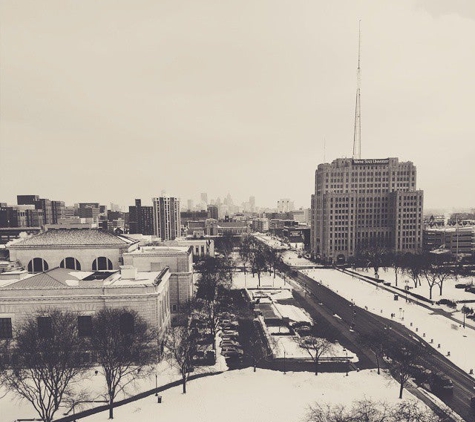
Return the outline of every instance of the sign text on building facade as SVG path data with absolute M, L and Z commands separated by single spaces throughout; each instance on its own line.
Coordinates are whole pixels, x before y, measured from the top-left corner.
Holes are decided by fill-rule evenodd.
M 385 158 L 387 159 L 353 159 L 352 161 L 353 165 L 370 165 L 379 164 L 384 165 L 389 164 L 389 158 Z

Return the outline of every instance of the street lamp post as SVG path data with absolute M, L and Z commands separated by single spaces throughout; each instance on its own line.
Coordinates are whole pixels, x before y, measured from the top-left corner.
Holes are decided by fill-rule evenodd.
M 284 344 L 282 342 L 282 338 L 278 338 L 277 342 L 275 343 L 276 345 L 280 342 L 281 345 L 283 350 L 283 370 L 284 376 L 286 373 L 286 352 Z M 280 328 L 279 329 L 280 331 Z
M 346 376 L 350 375 L 349 374 L 349 365 L 348 352 L 346 348 L 344 349 L 346 360 Z
M 286 357 L 285 346 L 284 349 L 284 376 L 286 373 Z

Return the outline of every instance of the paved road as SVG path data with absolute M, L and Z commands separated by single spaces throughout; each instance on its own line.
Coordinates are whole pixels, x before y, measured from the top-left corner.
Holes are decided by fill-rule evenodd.
M 414 334 L 405 327 L 396 322 L 385 319 L 356 306 L 316 281 L 301 273 L 297 272 L 293 279 L 305 290 L 304 298 L 308 305 L 336 329 L 341 331 L 342 344 L 347 341 L 352 343 L 351 348 L 359 355 L 362 367 L 370 367 L 371 364 L 375 365 L 374 356 L 368 351 L 359 346 L 357 340 L 358 334 L 365 334 L 383 329 L 389 330 L 391 337 L 401 343 L 413 343 L 417 341 L 425 343 L 427 347 L 431 347 L 422 340 L 416 340 Z M 470 407 L 470 398 L 475 395 L 475 382 L 469 375 L 462 371 L 438 352 L 435 351 L 424 359 L 424 365 L 430 370 L 444 373 L 451 378 L 454 384 L 454 394 L 450 397 L 443 398 L 443 401 L 465 420 L 471 422 L 475 422 L 475 412 Z M 350 326 L 354 324 L 354 332 L 350 332 Z M 475 351 L 467 351 L 468 354 Z

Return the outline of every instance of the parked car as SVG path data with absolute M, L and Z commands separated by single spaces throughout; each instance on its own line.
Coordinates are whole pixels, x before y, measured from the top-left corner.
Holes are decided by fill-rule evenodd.
M 240 349 L 233 347 L 226 347 L 221 350 L 221 355 L 223 355 L 225 357 L 235 357 L 237 356 L 242 357 L 244 353 L 242 349 Z
M 411 368 L 411 375 L 413 376 L 416 383 L 421 384 L 429 381 L 429 379 L 432 373 L 431 371 L 420 365 L 412 365 Z
M 238 337 L 239 336 L 239 332 L 235 330 L 234 330 L 225 329 L 221 331 L 221 336 L 226 335 L 230 335 Z
M 239 336 L 237 335 L 231 335 L 227 334 L 229 335 L 222 335 L 221 337 L 222 341 L 237 341 L 239 340 Z
M 441 373 L 432 373 L 429 379 L 429 384 L 432 390 L 437 393 L 445 393 L 449 394 L 453 393 L 453 384 L 452 380 L 445 375 Z
M 241 347 L 241 345 L 238 341 L 234 340 L 223 340 L 220 342 L 220 346 L 222 347 L 231 346 L 237 347 Z
M 239 323 L 238 321 L 230 320 L 223 320 L 220 324 L 221 328 L 224 329 L 236 329 L 239 327 Z

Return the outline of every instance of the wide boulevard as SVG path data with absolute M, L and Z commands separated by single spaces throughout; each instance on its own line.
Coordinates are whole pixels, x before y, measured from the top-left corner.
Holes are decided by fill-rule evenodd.
M 402 325 L 394 321 L 383 318 L 358 307 L 320 283 L 300 272 L 293 272 L 292 278 L 294 283 L 297 283 L 301 301 L 305 302 L 307 310 L 317 319 L 322 318 L 333 328 L 339 332 L 338 339 L 343 345 L 352 349 L 358 354 L 360 361 L 358 365 L 361 369 L 369 367 L 375 367 L 375 357 L 373 353 L 358 342 L 358 335 L 367 334 L 380 330 L 387 330 L 391 338 L 403 344 L 420 342 L 433 351 L 422 359 L 422 364 L 432 371 L 445 373 L 454 383 L 453 395 L 441 398 L 445 403 L 466 421 L 475 421 L 475 411 L 470 406 L 470 398 L 475 396 L 474 379 L 457 367 L 423 340 L 415 337 L 413 333 Z M 343 273 L 341 277 L 347 277 Z

